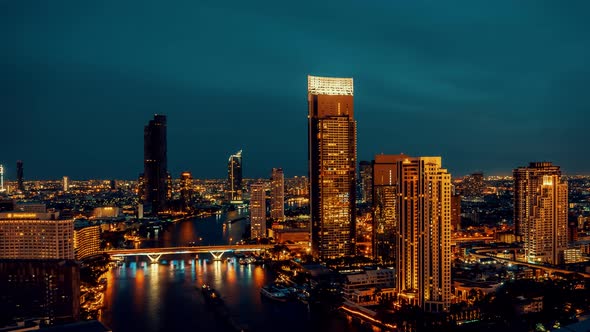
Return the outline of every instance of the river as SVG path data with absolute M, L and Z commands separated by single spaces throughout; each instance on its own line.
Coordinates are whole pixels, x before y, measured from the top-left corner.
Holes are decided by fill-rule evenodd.
M 197 258 L 193 255 L 183 255 L 163 256 L 159 264 L 148 264 L 146 257 L 127 258 L 123 265 L 112 269 L 107 273 L 108 286 L 105 295 L 105 306 L 101 320 L 115 332 L 124 331 L 229 331 L 224 322 L 220 322 L 206 305 L 200 291 L 195 288 L 206 282 L 219 291 L 236 320 L 253 331 L 354 331 L 358 330 L 348 321 L 337 317 L 319 317 L 311 312 L 307 305 L 297 302 L 279 303 L 260 297 L 260 287 L 274 280 L 272 274 L 261 266 L 247 265 L 240 265 L 233 258 L 231 262 L 225 260 L 209 263 L 205 260 L 212 258 L 204 254 Z M 158 232 L 152 240 L 142 243 L 142 247 L 177 246 L 193 241 L 206 245 L 234 243 L 241 238 L 247 223 L 243 220 L 229 225 L 224 221 L 240 217 L 243 211 L 232 211 L 227 213 L 204 218 L 195 218 L 179 222 L 164 232 Z

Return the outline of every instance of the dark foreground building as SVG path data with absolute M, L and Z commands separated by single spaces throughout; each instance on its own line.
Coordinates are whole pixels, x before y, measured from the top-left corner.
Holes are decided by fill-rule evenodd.
M 0 326 L 6 326 L 16 319 L 41 318 L 47 324 L 75 321 L 79 319 L 80 295 L 79 265 L 74 260 L 0 260 Z

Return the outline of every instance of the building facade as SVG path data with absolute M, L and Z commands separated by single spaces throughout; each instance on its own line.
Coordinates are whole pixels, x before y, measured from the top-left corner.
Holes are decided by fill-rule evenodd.
M 356 183 L 356 123 L 354 119 L 353 96 L 353 79 L 308 76 L 308 137 L 310 192 L 312 255 L 321 259 L 355 255 L 355 225 Z
M 373 195 L 372 178 L 373 174 L 372 163 L 368 161 L 360 161 L 359 164 L 360 189 L 359 191 L 361 196 L 359 201 L 362 203 L 372 203 Z
M 0 304 L 2 311 L 0 315 L 0 327 L 13 320 L 27 318 L 42 318 L 44 324 L 64 323 L 78 320 L 80 312 L 80 267 L 74 260 L 65 260 L 45 259 L 41 260 L 31 259 L 0 259 L 0 296 L 2 300 Z
M 251 238 L 253 239 L 266 237 L 266 201 L 264 185 L 261 183 L 253 183 L 250 187 L 250 208 L 251 234 Z
M 284 201 L 285 191 L 284 174 L 282 168 L 273 168 L 271 178 L 271 204 L 270 215 L 273 220 L 281 222 L 285 220 L 284 206 L 285 202 Z
M 374 239 L 377 257 L 386 260 L 386 255 L 393 255 L 397 272 L 396 289 L 400 301 L 419 306 L 429 312 L 444 312 L 450 309 L 451 299 L 451 176 L 442 166 L 441 157 L 410 157 L 403 155 L 375 155 L 373 181 L 375 194 L 373 205 L 375 210 Z
M 74 245 L 73 241 L 74 227 L 74 220 L 58 220 L 59 214 L 55 213 L 6 212 L 0 213 L 0 259 L 74 259 Z
M 398 186 L 396 178 L 397 157 L 388 155 L 376 155 L 372 165 L 373 171 L 372 181 L 373 193 L 373 257 L 384 263 L 391 263 L 395 262 L 396 253 L 395 246 L 396 241 L 394 236 L 397 228 L 397 190 Z
M 240 201 L 243 199 L 242 194 L 242 149 L 235 154 L 231 155 L 228 160 L 228 187 L 226 191 L 226 199 L 231 202 L 232 201 Z
M 184 211 L 190 211 L 192 208 L 193 192 L 194 194 L 193 185 L 193 180 L 191 172 L 182 172 L 180 180 L 180 189 L 182 205 Z
M 153 214 L 164 211 L 166 207 L 168 190 L 167 149 L 167 120 L 165 115 L 155 115 L 144 128 L 144 171 L 143 175 L 144 186 L 143 195 L 145 198 L 144 203 L 150 206 Z
M 560 167 L 554 165 L 550 162 L 531 162 L 528 167 L 521 167 L 513 170 L 514 182 L 514 207 L 515 233 L 523 237 L 525 254 L 526 259 L 530 262 L 535 263 L 559 264 L 563 262 L 563 251 L 567 248 L 568 206 L 568 183 L 562 180 Z
M 100 253 L 100 225 L 92 225 L 94 226 L 79 227 L 75 227 L 74 232 L 74 240 L 75 260 L 82 260 L 96 255 Z

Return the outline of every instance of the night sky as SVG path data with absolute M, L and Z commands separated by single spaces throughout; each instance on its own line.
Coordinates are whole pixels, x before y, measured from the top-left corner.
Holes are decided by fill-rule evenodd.
M 307 74 L 354 78 L 359 160 L 370 160 L 375 153 L 406 153 L 412 155 L 442 155 L 444 166 L 457 176 L 479 170 L 492 174 L 510 174 L 512 169 L 534 160 L 552 160 L 568 174 L 590 173 L 590 34 L 590 1 L 408 1 L 395 0 L 313 1 L 128 0 L 106 1 L 50 1 L 0 0 L 0 161 L 7 169 L 7 177 L 14 180 L 16 160 L 23 159 L 26 179 L 55 179 L 67 174 L 73 179 L 101 178 L 134 179 L 143 171 L 143 128 L 155 112 L 168 115 L 168 165 L 174 178 L 187 169 L 197 178 L 225 178 L 228 155 L 244 149 L 244 177 L 269 177 L 271 167 L 283 167 L 287 176 L 307 175 Z

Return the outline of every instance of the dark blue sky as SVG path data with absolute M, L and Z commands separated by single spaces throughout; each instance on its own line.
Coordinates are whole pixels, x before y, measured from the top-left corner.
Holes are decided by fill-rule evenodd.
M 443 155 L 443 164 L 456 176 L 479 170 L 492 174 L 509 174 L 513 168 L 535 160 L 552 160 L 569 174 L 590 172 L 589 128 L 590 124 L 590 26 L 588 1 L 403 1 L 399 0 L 309 1 L 252 1 L 186 0 L 64 1 L 0 0 L 0 159 L 13 179 L 16 159 L 24 159 L 26 179 L 58 178 L 65 174 L 73 178 L 135 178 L 143 169 L 143 127 L 155 112 L 168 115 L 169 168 L 175 178 L 183 170 L 192 170 L 194 177 L 225 177 L 228 154 L 243 148 L 245 177 L 268 177 L 272 167 L 284 167 L 287 176 L 307 174 L 307 74 L 354 77 L 359 159 L 371 159 L 375 153 L 405 153 L 413 155 Z

